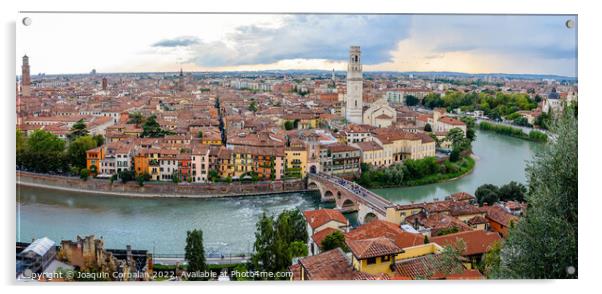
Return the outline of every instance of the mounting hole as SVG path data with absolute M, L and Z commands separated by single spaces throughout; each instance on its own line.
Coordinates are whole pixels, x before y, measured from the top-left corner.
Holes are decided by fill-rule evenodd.
M 574 27 L 575 23 L 574 20 L 570 19 L 565 22 L 565 26 L 570 29 Z
M 32 21 L 30 17 L 24 17 L 22 21 L 23 25 L 27 26 L 31 25 Z

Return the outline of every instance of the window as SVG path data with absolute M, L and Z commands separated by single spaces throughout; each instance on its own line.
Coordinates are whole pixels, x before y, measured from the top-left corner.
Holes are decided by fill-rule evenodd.
M 376 257 L 372 257 L 374 258 L 369 258 L 367 259 L 367 263 L 368 265 L 375 264 L 376 262 Z
M 382 262 L 386 262 L 391 260 L 391 256 L 387 255 L 388 256 L 382 256 L 381 259 Z

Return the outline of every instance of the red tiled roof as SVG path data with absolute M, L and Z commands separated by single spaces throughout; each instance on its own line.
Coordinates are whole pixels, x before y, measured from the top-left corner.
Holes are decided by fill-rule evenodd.
M 303 269 L 307 280 L 349 280 L 353 279 L 354 272 L 351 263 L 340 248 L 336 248 L 322 253 L 318 255 L 307 257 L 299 260 L 299 263 Z
M 510 226 L 510 222 L 514 222 L 518 221 L 518 217 L 515 216 L 507 212 L 501 207 L 497 205 L 493 205 L 495 206 L 485 206 L 481 207 L 481 210 L 486 212 L 486 217 L 491 220 L 502 225 L 506 226 Z
M 375 238 L 358 240 L 350 240 L 346 241 L 347 245 L 355 257 L 359 259 L 365 259 L 374 257 L 390 255 L 394 255 L 399 253 L 404 252 L 402 248 L 398 247 L 391 239 L 384 237 L 379 237 Z
M 357 272 L 357 271 L 353 273 L 353 280 L 390 280 L 391 278 L 385 273 L 381 273 L 374 275 L 363 272 Z
M 400 248 L 405 248 L 414 246 L 424 244 L 424 237 L 420 234 L 416 234 L 403 231 L 401 228 L 393 223 L 381 220 L 374 220 L 366 224 L 365 224 L 345 234 L 346 240 L 360 240 L 381 237 L 385 237 L 390 239 Z
M 459 201 L 472 200 L 476 199 L 476 197 L 466 192 L 458 192 L 450 195 L 449 198 L 454 201 Z
M 440 119 L 439 117 L 439 122 L 440 122 L 451 125 L 461 126 L 465 125 L 465 123 L 459 120 L 448 117 L 441 117 Z
M 464 240 L 465 248 L 462 255 L 467 256 L 486 253 L 491 248 L 495 242 L 497 242 L 502 239 L 497 232 L 488 232 L 481 230 L 474 230 L 472 231 L 468 231 L 450 234 L 442 236 L 432 237 L 430 242 L 435 243 L 441 246 L 454 246 L 458 240 Z
M 488 223 L 488 221 L 485 217 L 478 215 L 477 215 L 467 221 L 467 224 L 471 225 L 482 224 Z
M 332 209 L 321 209 L 317 210 L 308 210 L 303 212 L 306 220 L 313 230 L 314 229 L 331 221 L 335 221 L 340 223 L 344 225 L 348 225 L 348 221 L 340 211 Z
M 477 270 L 476 269 L 468 270 L 468 269 L 463 272 L 458 274 L 450 274 L 445 277 L 445 279 L 450 280 L 476 280 L 485 279 L 483 275 Z
M 458 274 L 464 272 L 465 269 L 460 261 L 454 262 L 446 262 L 444 254 L 431 255 L 433 254 L 401 261 L 395 264 L 394 267 L 397 274 L 402 277 L 406 277 L 410 279 L 436 279 L 443 278 L 451 274 Z

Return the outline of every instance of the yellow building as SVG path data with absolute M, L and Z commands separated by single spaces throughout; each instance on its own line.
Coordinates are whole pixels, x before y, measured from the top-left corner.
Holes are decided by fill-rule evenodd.
M 420 212 L 424 209 L 424 204 L 408 204 L 406 205 L 399 205 L 387 207 L 386 212 L 386 219 L 387 221 L 398 225 L 402 223 L 408 216 L 416 214 Z
M 404 252 L 404 250 L 396 245 L 391 239 L 384 237 L 373 238 L 360 240 L 350 240 L 346 241 L 347 245 L 352 253 L 352 262 L 353 268 L 357 271 L 363 272 L 374 275 L 384 273 L 391 275 L 393 274 L 392 266 L 395 264 L 396 256 Z
M 368 141 L 366 142 L 362 142 L 350 144 L 350 145 L 359 149 L 362 151 L 362 163 L 370 164 L 370 165 L 378 167 L 385 167 L 391 165 L 393 161 L 390 153 L 385 150 L 382 146 L 373 141 Z
M 288 177 L 299 177 L 304 178 L 307 174 L 308 152 L 305 146 L 302 142 L 291 143 L 291 146 L 285 148 L 285 175 Z
M 403 248 L 404 252 L 399 254 L 394 258 L 398 261 L 418 257 L 427 255 L 432 254 L 439 254 L 443 251 L 442 247 L 435 243 L 429 243 L 427 244 L 423 244 L 410 247 Z

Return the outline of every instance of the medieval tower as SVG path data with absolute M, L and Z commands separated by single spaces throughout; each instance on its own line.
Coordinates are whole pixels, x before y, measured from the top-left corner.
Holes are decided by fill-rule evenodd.
M 351 46 L 349 53 L 349 60 L 347 74 L 347 93 L 345 99 L 345 117 L 347 121 L 352 123 L 361 124 L 362 122 L 363 100 L 362 101 L 363 83 L 360 46 Z

